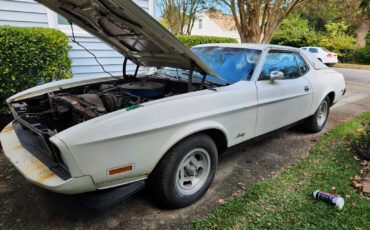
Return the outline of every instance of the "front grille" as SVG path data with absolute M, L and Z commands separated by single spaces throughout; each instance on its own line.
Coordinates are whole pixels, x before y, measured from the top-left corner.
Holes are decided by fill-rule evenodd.
M 71 178 L 70 174 L 63 163 L 60 154 L 59 149 L 55 146 L 50 143 L 48 139 L 47 141 L 44 136 L 39 134 L 34 131 L 36 130 L 29 129 L 29 127 L 20 123 L 21 122 L 17 120 L 13 122 L 13 127 L 18 138 L 22 146 L 43 163 L 52 171 L 61 178 L 65 180 Z

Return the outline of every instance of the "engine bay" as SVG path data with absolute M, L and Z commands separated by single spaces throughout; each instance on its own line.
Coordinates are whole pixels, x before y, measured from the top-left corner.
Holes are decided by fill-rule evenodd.
M 188 84 L 185 79 L 173 76 L 158 73 L 153 75 L 138 78 L 120 79 L 108 82 L 97 83 L 75 87 L 67 89 L 63 89 L 32 98 L 14 102 L 11 103 L 11 108 L 14 116 L 20 123 L 36 132 L 50 137 L 63 130 L 83 122 L 108 113 L 123 109 L 128 111 L 137 107 L 146 102 L 176 95 L 188 92 Z M 195 91 L 203 88 L 203 84 L 194 82 L 192 84 Z M 205 84 L 204 88 L 211 88 L 214 86 Z

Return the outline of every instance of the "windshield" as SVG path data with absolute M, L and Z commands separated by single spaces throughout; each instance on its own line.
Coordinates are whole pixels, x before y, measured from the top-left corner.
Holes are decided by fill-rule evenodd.
M 209 67 L 215 71 L 218 75 L 222 77 L 225 81 L 219 79 L 211 76 L 207 76 L 207 80 L 223 84 L 229 83 L 232 84 L 237 82 L 241 80 L 250 80 L 253 74 L 255 68 L 258 62 L 262 50 L 249 49 L 243 48 L 217 47 L 196 47 L 191 50 L 202 59 L 202 61 L 209 65 Z

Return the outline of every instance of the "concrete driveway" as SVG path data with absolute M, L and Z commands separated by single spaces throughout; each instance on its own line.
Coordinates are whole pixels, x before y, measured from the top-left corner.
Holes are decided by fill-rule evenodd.
M 37 187 L 27 182 L 6 160 L 2 151 L 0 156 L 0 229 L 145 229 L 176 229 L 191 224 L 192 219 L 204 217 L 218 206 L 218 199 L 224 199 L 231 196 L 233 192 L 239 192 L 257 182 L 270 179 L 285 168 L 294 163 L 300 158 L 309 155 L 308 151 L 321 136 L 340 123 L 352 119 L 359 114 L 370 110 L 370 85 L 359 83 L 348 83 L 346 98 L 332 108 L 327 126 L 322 132 L 313 135 L 302 132 L 297 128 L 276 132 L 260 140 L 244 143 L 230 149 L 221 157 L 215 179 L 211 187 L 204 197 L 192 206 L 177 210 L 162 209 L 152 198 L 150 191 L 145 190 L 114 206 L 101 211 L 93 211 L 80 206 L 74 197 L 56 194 Z

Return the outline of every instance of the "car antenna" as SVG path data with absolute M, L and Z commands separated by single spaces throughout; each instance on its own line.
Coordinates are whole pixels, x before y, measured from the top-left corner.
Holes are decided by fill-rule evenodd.
M 72 22 L 70 21 L 68 21 L 70 25 L 72 34 L 72 42 L 73 42 L 80 46 L 81 47 L 87 52 L 93 56 L 96 61 L 100 66 L 104 72 L 108 74 L 112 77 L 118 78 L 117 77 L 112 75 L 110 72 L 106 71 L 102 64 L 100 63 L 95 54 L 90 51 L 84 46 L 79 43 L 75 38 L 74 31 L 72 24 Z

